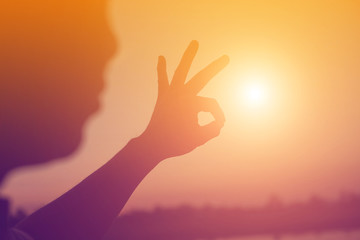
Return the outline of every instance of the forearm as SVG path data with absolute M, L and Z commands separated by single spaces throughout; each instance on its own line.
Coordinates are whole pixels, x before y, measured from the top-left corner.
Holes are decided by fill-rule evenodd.
M 57 239 L 85 239 L 89 240 L 94 239 L 101 239 L 114 219 L 119 213 L 137 186 L 142 180 L 157 164 L 159 160 L 155 155 L 146 150 L 146 143 L 139 138 L 132 140 L 106 164 L 88 177 L 68 192 L 30 216 L 21 223 L 18 227 L 31 235 L 36 239 L 40 240 Z

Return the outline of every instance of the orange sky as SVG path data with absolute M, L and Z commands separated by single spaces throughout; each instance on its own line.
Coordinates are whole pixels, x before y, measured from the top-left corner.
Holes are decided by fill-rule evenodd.
M 334 199 L 342 190 L 360 192 L 359 180 L 360 96 L 360 1 L 268 1 L 264 0 L 232 1 L 118 1 L 112 1 L 110 9 L 110 20 L 121 47 L 106 71 L 107 87 L 102 96 L 102 110 L 90 120 L 85 129 L 85 140 L 77 153 L 70 157 L 72 161 L 58 162 L 39 167 L 21 169 L 7 180 L 4 192 L 12 198 L 16 206 L 21 205 L 33 209 L 49 201 L 71 187 L 109 159 L 131 138 L 140 134 L 149 120 L 156 97 L 156 63 L 158 54 L 164 55 L 168 61 L 168 73 L 172 73 L 188 43 L 193 39 L 200 41 L 200 49 L 194 63 L 191 73 L 195 72 L 220 55 L 228 54 L 231 60 L 229 66 L 199 94 L 217 98 L 227 117 L 227 122 L 220 136 L 190 154 L 163 162 L 144 180 L 128 203 L 127 209 L 180 204 L 254 205 L 261 204 L 273 193 L 288 201 L 305 200 L 314 194 Z M 271 91 L 267 104 L 257 110 L 239 104 L 240 87 L 252 76 L 262 76 L 266 85 Z

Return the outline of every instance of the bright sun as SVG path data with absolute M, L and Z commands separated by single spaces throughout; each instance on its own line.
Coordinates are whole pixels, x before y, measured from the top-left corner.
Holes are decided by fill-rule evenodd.
M 245 97 L 249 104 L 260 104 L 264 102 L 265 98 L 265 91 L 264 87 L 258 84 L 253 84 L 248 86 L 247 86 L 245 90 Z
M 241 103 L 247 107 L 253 108 L 257 108 L 262 107 L 268 103 L 269 99 L 269 89 L 267 85 L 265 83 L 264 79 L 258 79 L 260 78 L 253 78 L 247 79 L 247 80 L 240 88 L 240 92 L 238 93 Z

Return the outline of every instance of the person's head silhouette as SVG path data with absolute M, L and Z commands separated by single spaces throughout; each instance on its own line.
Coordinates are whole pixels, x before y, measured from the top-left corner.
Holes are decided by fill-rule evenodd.
M 16 167 L 44 162 L 67 155 L 74 151 L 80 142 L 82 127 L 88 117 L 99 108 L 98 96 L 104 85 L 103 78 L 104 67 L 115 50 L 115 41 L 107 23 L 106 6 L 107 1 L 103 0 L 76 1 L 70 0 L 44 1 L 46 0 L 20 1 L 6 0 L 1 2 L 0 11 L 0 140 L 0 176 L 3 177 L 7 172 Z

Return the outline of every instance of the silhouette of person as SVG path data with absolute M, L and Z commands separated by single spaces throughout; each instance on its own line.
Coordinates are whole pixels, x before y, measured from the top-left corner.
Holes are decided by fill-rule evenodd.
M 71 154 L 78 146 L 82 137 L 82 129 L 85 122 L 99 107 L 98 96 L 104 86 L 103 71 L 108 60 L 115 52 L 115 41 L 107 23 L 107 6 L 105 0 L 56 0 L 52 1 L 40 0 L 2 0 L 0 10 L 0 82 L 0 156 L 1 160 L 0 171 L 1 181 L 11 171 L 19 167 L 43 163 Z M 158 60 L 158 99 L 150 122 L 144 133 L 132 140 L 102 167 L 93 173 L 72 189 L 25 219 L 14 228 L 8 229 L 6 225 L 6 216 L 8 212 L 8 202 L 4 199 L 0 201 L 0 239 L 29 239 L 44 240 L 101 239 L 114 219 L 119 213 L 139 183 L 158 163 L 167 158 L 187 153 L 218 135 L 225 121 L 224 116 L 216 100 L 196 95 L 216 73 L 225 67 L 229 61 L 227 56 L 220 57 L 202 70 L 186 83 L 187 75 L 198 48 L 198 42 L 192 41 L 186 50 L 174 74 L 171 82 L 168 81 L 165 58 L 160 56 Z M 197 113 L 206 110 L 214 115 L 215 120 L 205 126 L 198 126 Z

